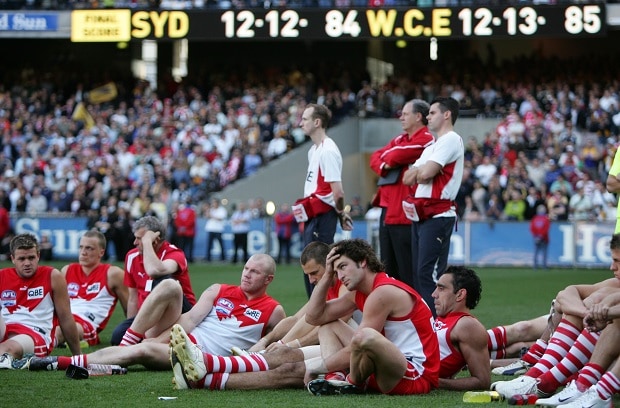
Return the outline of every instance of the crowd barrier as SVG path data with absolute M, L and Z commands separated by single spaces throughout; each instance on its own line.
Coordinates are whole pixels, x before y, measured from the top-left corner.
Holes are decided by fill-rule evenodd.
M 459 221 L 452 235 L 449 262 L 453 264 L 461 264 L 473 266 L 532 266 L 534 245 L 527 222 L 469 222 Z M 607 268 L 611 261 L 609 246 L 609 239 L 614 232 L 615 222 L 552 222 L 548 255 L 548 266 L 555 267 Z M 53 255 L 55 259 L 70 260 L 78 260 L 79 238 L 86 230 L 87 218 L 42 217 L 14 216 L 11 221 L 16 233 L 32 233 L 38 237 L 48 234 L 53 244 Z M 272 219 L 253 219 L 248 237 L 249 254 L 260 253 L 269 253 L 276 258 L 278 253 L 278 242 Z M 347 238 L 363 238 L 376 245 L 377 241 L 376 227 L 373 223 L 362 220 L 356 220 L 353 231 L 348 232 L 337 229 L 336 241 Z M 204 230 L 206 218 L 199 218 L 197 222 L 198 227 L 194 245 L 194 259 L 200 261 L 205 258 L 207 234 Z M 233 243 L 233 235 L 228 226 L 223 234 L 226 259 L 232 259 Z M 297 257 L 301 254 L 302 246 L 299 233 L 294 233 L 292 240 L 292 256 Z M 221 248 L 215 242 L 211 258 L 219 259 Z M 116 253 L 111 243 L 109 252 L 113 261 Z

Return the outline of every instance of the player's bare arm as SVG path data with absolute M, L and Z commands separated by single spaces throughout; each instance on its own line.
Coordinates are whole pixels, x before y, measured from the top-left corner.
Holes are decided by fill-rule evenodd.
M 81 353 L 78 331 L 71 310 L 69 296 L 67 290 L 67 285 L 66 280 L 60 271 L 54 268 L 51 275 L 51 280 L 54 306 L 56 314 L 58 318 L 59 324 L 66 342 L 70 349 L 73 355 L 77 355 Z
M 489 389 L 491 375 L 487 341 L 488 337 L 485 327 L 479 321 L 473 317 L 462 317 L 457 323 L 452 330 L 450 340 L 457 348 L 464 357 L 470 376 L 466 376 L 458 378 L 451 378 L 439 379 L 439 388 L 453 390 L 464 390 Z

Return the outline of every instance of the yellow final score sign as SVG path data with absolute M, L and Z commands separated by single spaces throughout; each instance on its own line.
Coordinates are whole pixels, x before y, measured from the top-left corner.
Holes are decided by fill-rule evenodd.
M 114 42 L 129 41 L 131 38 L 131 10 L 79 10 L 71 12 L 71 42 Z

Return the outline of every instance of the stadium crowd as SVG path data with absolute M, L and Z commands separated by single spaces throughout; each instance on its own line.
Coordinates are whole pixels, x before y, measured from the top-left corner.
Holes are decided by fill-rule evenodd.
M 605 179 L 615 153 L 620 123 L 620 85 L 607 68 L 616 65 L 608 56 L 562 60 L 525 56 L 506 62 L 471 60 L 458 63 L 466 68 L 460 76 L 448 76 L 437 70 L 395 77 L 381 84 L 372 84 L 364 72 L 323 72 L 319 75 L 296 68 L 288 70 L 271 68 L 244 78 L 232 74 L 211 87 L 172 82 L 155 90 L 141 80 L 130 88 L 118 82 L 118 95 L 113 101 L 97 104 L 88 103 L 89 92 L 101 82 L 82 82 L 56 71 L 5 71 L 0 87 L 0 201 L 11 214 L 49 212 L 92 217 L 124 222 L 152 213 L 171 221 L 179 203 L 190 204 L 205 217 L 211 195 L 242 177 L 250 177 L 262 166 L 306 141 L 298 125 L 305 105 L 312 101 L 327 105 L 333 111 L 335 123 L 350 116 L 396 118 L 405 101 L 414 98 L 430 100 L 441 94 L 459 99 L 464 114 L 501 118 L 501 123 L 485 135 L 466 135 L 466 171 L 458 201 L 460 218 L 471 220 L 530 220 L 538 204 L 545 204 L 552 220 L 599 220 L 615 218 L 616 196 L 605 191 Z M 249 203 L 258 217 L 262 213 L 261 200 Z M 475 66 L 480 75 L 469 75 Z M 452 77 L 451 84 L 438 79 Z M 84 102 L 87 111 L 77 109 Z

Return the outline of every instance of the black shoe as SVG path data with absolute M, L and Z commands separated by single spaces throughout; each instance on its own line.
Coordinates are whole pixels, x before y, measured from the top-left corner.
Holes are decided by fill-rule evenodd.
M 22 369 L 26 369 L 30 371 L 54 371 L 58 370 L 58 356 L 36 357 L 36 356 L 28 359 L 25 364 L 20 367 Z
M 360 394 L 365 393 L 362 389 L 346 381 L 316 379 L 308 382 L 307 388 L 310 393 L 317 396 L 326 395 L 337 395 Z

